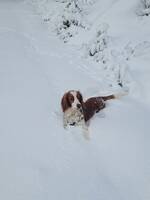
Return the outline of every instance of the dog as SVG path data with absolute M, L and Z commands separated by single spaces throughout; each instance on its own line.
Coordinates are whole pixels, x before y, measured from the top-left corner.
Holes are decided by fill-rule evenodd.
M 83 99 L 83 97 L 80 91 L 72 90 L 70 90 L 64 94 L 61 101 L 61 105 L 63 113 L 63 124 L 65 129 L 68 125 L 71 126 L 80 126 L 83 128 L 85 135 L 89 135 L 88 132 L 88 125 L 87 125 L 90 119 L 97 113 L 101 110 L 105 108 L 106 104 L 104 103 L 108 100 L 119 98 L 124 95 L 125 95 L 125 93 L 121 93 L 116 95 L 111 95 L 99 97 L 92 97 L 88 99 L 84 102 Z

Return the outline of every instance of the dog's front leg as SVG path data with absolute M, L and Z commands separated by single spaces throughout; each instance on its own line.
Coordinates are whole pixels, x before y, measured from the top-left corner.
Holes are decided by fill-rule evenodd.
M 67 120 L 65 114 L 63 116 L 63 126 L 65 130 L 67 127 Z
M 83 135 L 86 140 L 90 140 L 90 135 L 87 124 L 86 125 L 85 120 L 82 125 L 82 127 Z

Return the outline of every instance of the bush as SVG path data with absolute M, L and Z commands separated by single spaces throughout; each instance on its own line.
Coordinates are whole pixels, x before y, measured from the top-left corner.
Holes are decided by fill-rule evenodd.
M 87 24 L 84 19 L 83 12 L 82 14 L 82 9 L 78 1 L 74 1 L 70 0 L 68 1 L 64 9 L 61 14 L 58 15 L 56 22 L 56 31 L 60 38 L 64 40 L 64 42 L 67 42 L 69 39 L 79 33 L 79 29 L 86 29 L 87 25 Z
M 150 0 L 141 0 L 140 5 L 137 11 L 137 14 L 140 16 L 149 16 L 150 14 Z
M 96 34 L 93 40 L 89 42 L 89 44 L 87 46 L 88 51 L 88 55 L 93 58 L 93 60 L 97 61 L 97 62 L 101 61 L 99 62 L 105 63 L 107 59 L 106 58 L 105 54 L 107 54 L 107 50 L 108 36 L 107 34 L 108 26 L 107 24 L 102 24 L 104 25 L 101 25 L 98 29 Z

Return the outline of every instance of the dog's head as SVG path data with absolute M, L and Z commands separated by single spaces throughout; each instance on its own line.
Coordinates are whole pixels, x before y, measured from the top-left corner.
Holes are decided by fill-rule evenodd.
M 79 91 L 73 90 L 71 90 L 66 93 L 64 95 L 62 99 L 61 104 L 63 112 L 65 112 L 68 108 L 72 108 L 81 110 L 82 113 L 82 107 L 83 99 L 82 95 Z

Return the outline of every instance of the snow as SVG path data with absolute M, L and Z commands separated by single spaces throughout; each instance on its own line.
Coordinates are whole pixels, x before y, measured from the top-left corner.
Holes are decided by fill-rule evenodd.
M 150 125 L 149 121 L 150 111 L 150 70 L 149 66 L 150 60 L 149 36 L 150 32 L 150 18 L 136 16 L 137 0 L 131 2 L 108 0 L 101 6 L 102 1 L 91 1 L 88 5 L 92 7 L 91 13 L 86 16 L 92 20 L 101 18 L 95 22 L 89 31 L 90 35 L 82 32 L 73 38 L 70 44 L 78 44 L 77 47 L 72 45 L 67 45 L 62 42 L 50 31 L 51 29 L 34 10 L 31 5 L 18 0 L 1 0 L 0 5 L 0 94 L 0 192 L 0 199 L 7 200 L 11 199 L 16 200 L 50 200 L 66 199 L 77 200 L 121 200 L 150 200 L 150 194 Z M 102 22 L 109 24 L 108 34 L 113 40 L 108 46 L 108 52 L 111 48 L 114 50 L 118 49 L 116 62 L 122 62 L 129 67 L 129 82 L 125 85 L 129 90 L 129 94 L 123 98 L 107 102 L 107 107 L 101 112 L 93 117 L 89 125 L 90 141 L 85 140 L 79 128 L 72 128 L 64 131 L 62 120 L 62 114 L 60 106 L 60 100 L 65 91 L 71 89 L 79 89 L 85 98 L 95 95 L 108 94 L 119 90 L 114 79 L 111 81 L 112 87 L 107 76 L 110 70 L 106 74 L 101 63 L 97 63 L 90 59 L 83 57 L 83 49 L 78 46 L 81 42 L 90 41 L 95 35 L 95 28 Z M 115 59 L 110 59 L 110 65 Z M 87 14 L 89 11 L 87 6 Z

